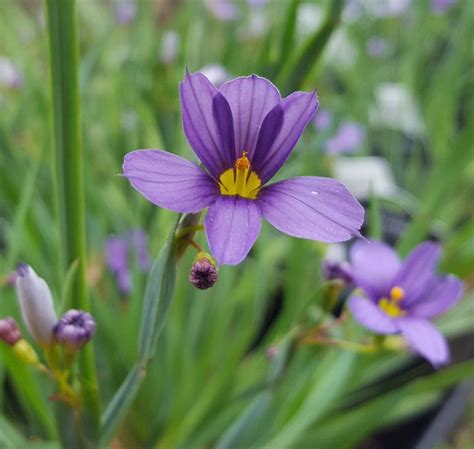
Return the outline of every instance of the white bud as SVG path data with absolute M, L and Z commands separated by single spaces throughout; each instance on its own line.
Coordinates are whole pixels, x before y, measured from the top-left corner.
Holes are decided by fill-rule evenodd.
M 25 264 L 20 264 L 17 269 L 16 288 L 23 318 L 31 335 L 36 342 L 42 346 L 49 346 L 54 342 L 53 329 L 57 321 L 57 317 L 55 311 L 51 292 L 45 280 L 38 276 L 30 266 Z

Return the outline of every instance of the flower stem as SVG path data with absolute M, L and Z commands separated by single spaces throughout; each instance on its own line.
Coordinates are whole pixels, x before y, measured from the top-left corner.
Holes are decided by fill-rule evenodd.
M 86 251 L 84 217 L 83 158 L 81 143 L 78 74 L 78 47 L 76 17 L 76 0 L 46 0 L 49 35 L 55 145 L 56 183 L 61 229 L 61 251 L 62 275 L 66 273 L 67 267 L 77 260 L 78 266 L 72 291 L 72 306 L 84 310 L 89 310 L 89 302 L 86 281 Z M 92 345 L 88 344 L 82 352 L 80 359 L 80 369 L 81 391 L 84 408 L 83 425 L 82 432 L 87 434 L 88 439 L 93 440 L 97 432 L 100 413 L 96 375 Z

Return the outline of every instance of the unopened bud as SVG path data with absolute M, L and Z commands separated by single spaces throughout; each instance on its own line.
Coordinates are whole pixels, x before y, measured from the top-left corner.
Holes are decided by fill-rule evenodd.
M 71 351 L 75 351 L 81 349 L 94 335 L 96 328 L 96 324 L 94 318 L 89 313 L 79 310 L 71 309 L 62 316 L 54 328 L 54 334 L 56 341 Z
M 352 282 L 352 275 L 350 271 L 350 265 L 346 262 L 335 261 L 329 260 L 323 260 L 323 275 L 326 280 L 340 280 L 343 282 L 348 284 Z
M 23 318 L 34 340 L 43 347 L 48 347 L 54 342 L 53 333 L 53 329 L 57 321 L 50 289 L 44 279 L 40 278 L 30 266 L 26 264 L 20 264 L 17 268 L 16 288 Z
M 213 259 L 209 254 L 204 252 L 199 252 L 192 266 L 191 271 L 189 275 L 189 280 L 192 285 L 199 289 L 203 290 L 207 289 L 211 287 L 216 283 L 218 276 L 217 266 L 215 261 Z
M 7 318 L 0 320 L 0 340 L 4 342 L 10 346 L 14 346 L 21 338 L 21 333 L 16 322 L 14 318 L 8 316 Z
M 24 339 L 20 339 L 13 347 L 13 350 L 17 356 L 28 364 L 37 365 L 39 364 L 39 359 L 37 354 L 33 347 Z

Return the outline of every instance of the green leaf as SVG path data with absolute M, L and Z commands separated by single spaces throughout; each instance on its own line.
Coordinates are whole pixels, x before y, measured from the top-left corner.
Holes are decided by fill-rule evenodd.
M 344 4 L 343 0 L 333 0 L 330 5 L 328 15 L 322 27 L 311 36 L 307 40 L 300 49 L 296 51 L 294 57 L 289 59 L 286 65 L 285 64 L 277 77 L 276 84 L 282 87 L 283 93 L 288 94 L 296 90 L 300 89 L 309 73 L 311 72 L 321 56 L 329 40 L 339 23 L 340 17 Z
M 142 362 L 146 362 L 153 357 L 155 351 L 156 343 L 164 324 L 168 309 L 172 299 L 174 288 L 176 271 L 175 256 L 175 248 L 174 235 L 178 224 L 179 218 L 176 222 L 149 275 L 146 287 L 139 341 L 139 354 Z
M 140 373 L 140 368 L 138 364 L 135 364 L 132 368 L 124 381 L 108 405 L 103 415 L 101 422 L 100 442 L 99 447 L 105 447 L 112 438 L 116 430 L 137 394 L 139 388 L 143 377 Z
M 238 449 L 244 447 L 248 447 L 249 439 L 252 433 L 256 431 L 258 426 L 259 420 L 268 410 L 271 403 L 271 394 L 268 390 L 259 394 L 242 414 L 226 431 L 216 444 L 215 449 Z
M 168 309 L 172 299 L 174 290 L 176 266 L 175 257 L 175 233 L 181 216 L 179 216 L 172 228 L 168 238 L 153 266 L 148 278 L 143 306 L 143 311 L 139 342 L 139 361 L 134 365 L 107 407 L 101 421 L 100 441 L 101 447 L 107 445 L 136 396 L 142 382 L 146 375 L 147 367 L 155 352 L 158 339 L 164 324 Z

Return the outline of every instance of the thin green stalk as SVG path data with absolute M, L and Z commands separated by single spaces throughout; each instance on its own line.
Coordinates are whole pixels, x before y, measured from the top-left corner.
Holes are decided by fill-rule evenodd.
M 61 227 L 61 255 L 63 280 L 68 267 L 77 260 L 78 265 L 73 285 L 71 302 L 73 307 L 89 311 L 89 302 L 86 281 L 86 254 L 84 209 L 83 158 L 81 146 L 78 70 L 78 47 L 75 0 L 46 0 L 48 20 L 55 141 L 56 183 Z M 88 440 L 94 441 L 97 435 L 100 412 L 93 348 L 90 343 L 81 351 L 80 368 L 81 391 L 83 404 L 83 418 L 81 422 L 81 430 Z

